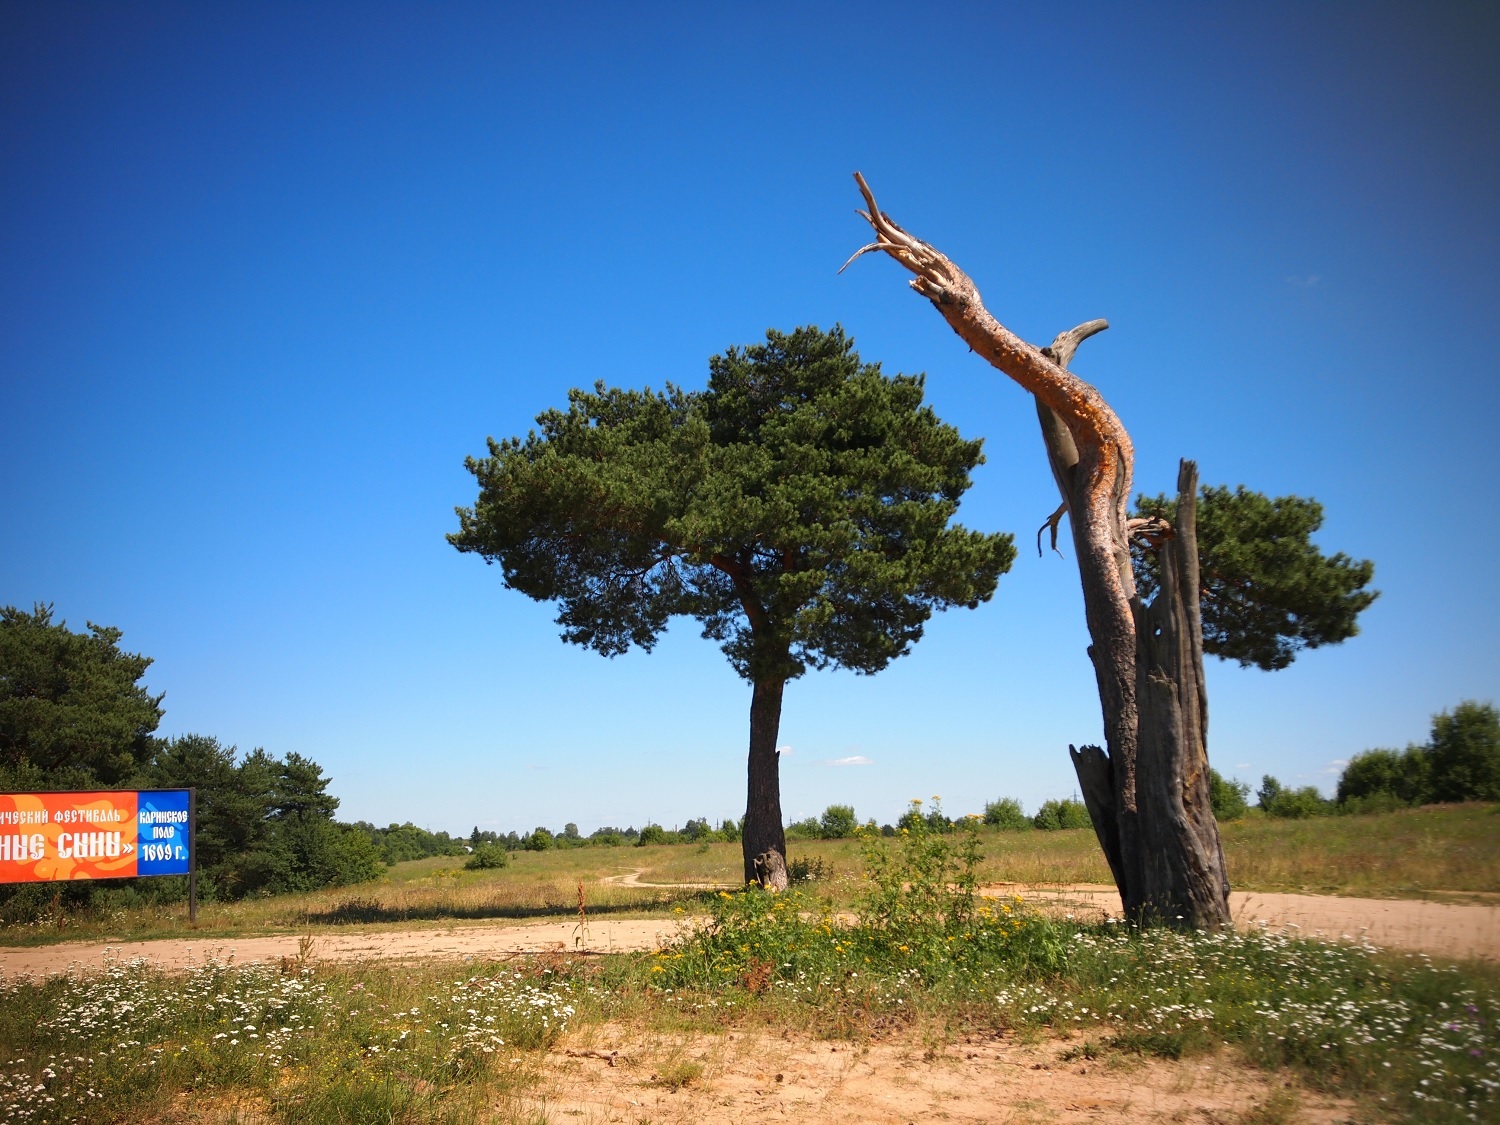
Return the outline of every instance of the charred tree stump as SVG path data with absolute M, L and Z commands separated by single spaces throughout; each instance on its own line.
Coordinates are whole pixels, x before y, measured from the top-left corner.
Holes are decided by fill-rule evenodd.
M 1049 461 L 1064 504 L 1049 520 L 1055 547 L 1058 521 L 1066 510 L 1076 550 L 1107 747 L 1069 748 L 1085 802 L 1130 919 L 1196 928 L 1217 928 L 1229 922 L 1227 878 L 1209 791 L 1196 521 L 1197 467 L 1184 460 L 1179 475 L 1179 515 L 1176 529 L 1159 520 L 1129 519 L 1134 450 L 1124 426 L 1096 389 L 1066 370 L 1079 343 L 1109 326 L 1104 320 L 1087 321 L 1040 349 L 1017 338 L 986 310 L 974 282 L 940 251 L 908 234 L 879 209 L 862 175 L 854 175 L 869 209 L 861 212 L 877 237 L 849 259 L 873 251 L 886 252 L 915 275 L 910 285 L 928 299 L 968 346 L 1034 396 Z M 1149 607 L 1137 596 L 1130 558 L 1132 536 L 1162 553 L 1162 587 Z

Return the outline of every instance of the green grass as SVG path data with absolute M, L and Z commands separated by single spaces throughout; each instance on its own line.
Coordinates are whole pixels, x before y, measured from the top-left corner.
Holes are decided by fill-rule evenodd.
M 592 916 L 650 916 L 677 907 L 701 911 L 705 895 L 697 889 L 627 888 L 604 880 L 638 870 L 648 884 L 738 883 L 743 866 L 738 843 L 513 852 L 508 868 L 465 872 L 463 857 L 443 857 L 400 864 L 372 883 L 305 894 L 201 905 L 196 937 L 227 939 L 244 934 L 448 925 L 572 916 L 581 884 Z M 1476 803 L 1346 817 L 1288 820 L 1252 815 L 1221 827 L 1231 886 L 1244 891 L 1292 891 L 1382 897 L 1480 898 L 1500 893 L 1500 805 Z M 976 873 L 981 882 L 1035 885 L 1111 882 L 1091 830 L 1002 832 L 982 831 L 985 856 Z M 180 936 L 186 931 L 185 906 L 174 904 L 81 915 L 57 914 L 36 925 L 0 927 L 0 945 L 24 945 L 84 939 L 118 941 Z M 851 903 L 862 867 L 858 840 L 792 841 L 791 856 L 821 861 L 831 877 L 818 886 L 829 903 Z

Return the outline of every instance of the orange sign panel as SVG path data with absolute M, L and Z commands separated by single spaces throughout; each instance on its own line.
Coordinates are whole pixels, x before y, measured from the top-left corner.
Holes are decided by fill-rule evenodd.
M 134 791 L 0 794 L 0 883 L 131 877 L 138 874 L 138 815 L 140 794 Z

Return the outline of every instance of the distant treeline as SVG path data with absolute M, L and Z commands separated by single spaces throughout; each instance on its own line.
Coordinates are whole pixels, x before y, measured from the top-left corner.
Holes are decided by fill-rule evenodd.
M 1325 799 L 1315 787 L 1287 788 L 1273 776 L 1265 776 L 1257 793 L 1258 807 L 1269 815 L 1291 818 L 1386 811 L 1425 804 L 1473 801 L 1500 801 L 1500 715 L 1492 704 L 1464 701 L 1452 710 L 1433 715 L 1428 743 L 1409 745 L 1405 750 L 1377 749 L 1355 755 L 1342 770 L 1334 799 Z
M 481 846 L 497 847 L 508 852 L 603 846 L 610 847 L 684 843 L 737 842 L 740 838 L 740 822 L 725 818 L 716 829 L 706 818 L 689 819 L 681 829 L 667 829 L 650 821 L 639 829 L 604 826 L 584 837 L 575 823 L 567 823 L 558 833 L 540 825 L 524 835 L 511 831 L 503 834 L 492 831 L 483 831 L 476 826 L 467 839 L 467 850 L 477 852 Z

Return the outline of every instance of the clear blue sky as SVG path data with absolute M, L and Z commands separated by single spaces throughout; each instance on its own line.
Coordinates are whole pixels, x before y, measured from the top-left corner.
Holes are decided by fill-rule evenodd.
M 125 647 L 155 657 L 146 682 L 166 694 L 163 730 L 312 756 L 332 775 L 345 817 L 447 828 L 673 823 L 742 813 L 749 690 L 687 622 L 654 652 L 609 661 L 559 642 L 552 609 L 503 589 L 498 573 L 443 541 L 476 489 L 461 461 L 598 378 L 626 386 L 703 383 L 708 355 L 802 323 L 842 324 L 887 371 L 924 371 L 939 416 L 986 440 L 987 459 L 960 514 L 968 526 L 1016 533 L 1021 556 L 989 605 L 936 618 L 915 652 L 875 678 L 813 673 L 787 690 L 783 806 L 795 818 L 843 800 L 882 820 L 935 793 L 956 813 L 1006 793 L 1035 804 L 1075 789 L 1065 746 L 1101 737 L 1074 564 L 1030 547 L 1055 499 L 1028 398 L 968 352 L 889 260 L 836 269 L 865 236 L 850 172 L 862 169 L 892 216 L 966 267 L 1001 320 L 1034 342 L 1096 315 L 1113 323 L 1074 363 L 1114 404 L 1136 440 L 1138 490 L 1169 489 L 1178 456 L 1197 457 L 1205 480 L 1315 496 L 1327 506 L 1322 546 L 1375 560 L 1380 597 L 1351 643 L 1307 654 L 1281 674 L 1212 666 L 1210 756 L 1224 774 L 1330 786 L 1338 759 L 1423 738 L 1433 711 L 1496 692 L 1500 591 L 1494 471 L 1500 276 L 1500 10 L 1492 4 L 932 5 L 31 4 L 0 7 L 0 604 L 55 603 L 58 616 L 122 627 Z

